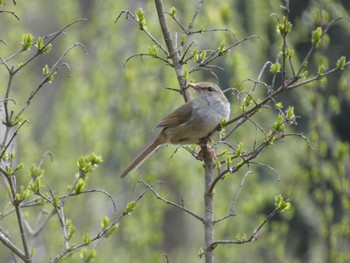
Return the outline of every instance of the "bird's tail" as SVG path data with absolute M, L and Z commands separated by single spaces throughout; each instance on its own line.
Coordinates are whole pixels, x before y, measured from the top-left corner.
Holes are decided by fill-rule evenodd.
M 129 174 L 129 173 L 134 171 L 151 155 L 159 148 L 161 144 L 159 138 L 158 138 L 150 144 L 146 149 L 139 154 L 136 158 L 124 171 L 121 175 L 120 177 L 124 177 Z

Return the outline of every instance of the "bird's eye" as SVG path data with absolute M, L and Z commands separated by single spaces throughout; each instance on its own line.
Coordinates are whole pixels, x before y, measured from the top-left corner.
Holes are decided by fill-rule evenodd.
M 214 91 L 213 87 L 209 86 L 208 85 L 207 89 L 209 92 L 213 92 Z

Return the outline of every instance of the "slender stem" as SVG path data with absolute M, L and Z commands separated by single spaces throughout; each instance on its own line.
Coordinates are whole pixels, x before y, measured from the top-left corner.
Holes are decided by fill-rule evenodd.
M 176 203 L 166 199 L 159 194 L 153 187 L 153 185 L 149 185 L 149 184 L 142 180 L 137 181 L 144 184 L 149 188 L 149 190 L 153 192 L 153 193 L 156 197 L 158 199 L 167 204 L 175 207 L 189 214 L 195 218 L 201 221 L 202 222 L 204 222 L 204 219 L 195 213 L 188 209 L 183 205 L 180 205 Z
M 215 165 L 214 161 L 211 155 L 208 150 L 207 146 L 203 146 L 202 150 L 205 154 L 204 162 L 205 174 L 204 198 L 204 237 L 205 249 L 204 253 L 205 257 L 205 263 L 214 263 L 214 256 L 213 249 L 211 245 L 214 239 L 214 194 L 211 187 L 213 180 L 213 172 Z
M 170 34 L 166 18 L 165 19 L 165 14 L 163 5 L 162 0 L 155 0 L 155 4 L 158 16 L 159 21 L 164 39 L 168 50 L 169 50 L 169 55 L 171 59 L 173 62 L 174 68 L 176 72 L 177 78 L 182 91 L 182 94 L 185 101 L 188 101 L 189 97 L 188 94 L 185 89 L 186 85 L 186 81 L 184 77 L 184 74 L 182 65 L 180 62 L 180 57 L 177 49 L 170 35 Z
M 204 0 L 200 0 L 198 5 L 197 6 L 196 10 L 193 16 L 190 24 L 189 25 L 189 30 L 191 30 L 194 26 L 195 21 L 200 10 L 204 2 Z
M 4 102 L 5 118 L 5 126 L 6 124 L 8 128 L 9 126 L 10 119 L 9 115 L 8 106 L 8 101 L 11 87 L 12 83 L 13 75 L 13 66 L 10 70 L 9 75 L 9 79 L 7 85 L 6 93 L 4 98 Z M 4 139 L 4 143 L 6 142 Z
M 16 245 L 12 243 L 10 239 L 0 230 L 0 241 L 14 253 L 25 262 L 26 258 L 24 254 Z
M 16 191 L 15 180 L 14 176 L 6 175 L 9 184 L 11 195 L 12 202 L 15 208 L 17 220 L 21 237 L 23 247 L 25 256 L 24 262 L 29 263 L 33 262 L 32 261 L 28 245 L 28 241 L 26 235 L 24 227 L 24 220 L 20 206 L 20 202 L 16 200 Z

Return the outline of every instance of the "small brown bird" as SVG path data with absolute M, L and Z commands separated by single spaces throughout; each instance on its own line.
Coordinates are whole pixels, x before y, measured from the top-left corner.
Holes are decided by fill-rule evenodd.
M 162 130 L 155 140 L 143 151 L 137 157 L 125 170 L 120 176 L 123 177 L 135 170 L 163 144 L 173 144 L 180 145 L 197 144 L 211 132 L 221 123 L 222 119 L 228 120 L 230 113 L 230 104 L 221 89 L 213 83 L 204 82 L 195 83 L 187 85 L 195 90 L 195 98 L 187 102 L 166 116 L 156 127 L 159 128 L 163 128 Z

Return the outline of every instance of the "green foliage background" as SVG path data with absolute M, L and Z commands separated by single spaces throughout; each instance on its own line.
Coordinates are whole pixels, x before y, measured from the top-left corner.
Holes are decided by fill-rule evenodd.
M 52 162 L 47 158 L 45 162 L 45 182 L 58 192 L 67 188 L 76 174 L 76 158 L 94 151 L 102 155 L 105 161 L 89 179 L 89 187 L 108 191 L 115 198 L 118 210 L 115 215 L 112 205 L 104 195 L 92 194 L 74 198 L 68 203 L 67 212 L 77 228 L 75 239 L 79 242 L 86 231 L 92 235 L 99 230 L 101 218 L 106 215 L 114 218 L 123 211 L 127 202 L 143 190 L 140 185 L 133 187 L 140 177 L 151 182 L 158 180 L 164 181 L 156 188 L 168 199 L 181 203 L 198 212 L 202 212 L 203 181 L 201 163 L 195 160 L 182 148 L 170 159 L 176 147 L 171 146 L 162 148 L 141 167 L 138 172 L 121 181 L 119 174 L 156 131 L 152 129 L 164 115 L 182 103 L 182 98 L 164 87 L 177 88 L 175 72 L 159 62 L 148 58 L 131 60 L 125 65 L 126 59 L 135 53 L 146 53 L 152 44 L 131 19 L 114 22 L 120 11 L 127 9 L 133 12 L 140 7 L 144 8 L 148 28 L 157 38 L 161 36 L 153 1 L 116 1 L 108 0 L 52 1 L 34 0 L 24 2 L 20 1 L 14 6 L 11 1 L 5 1 L 4 8 L 14 11 L 22 20 L 18 21 L 9 14 L 0 14 L 0 38 L 8 44 L 0 43 L 1 56 L 6 57 L 19 50 L 22 33 L 29 32 L 38 37 L 54 32 L 75 19 L 84 18 L 89 20 L 73 26 L 54 44 L 52 52 L 25 68 L 15 80 L 13 98 L 17 101 L 12 110 L 18 110 L 37 83 L 42 79 L 42 68 L 53 61 L 73 43 L 80 42 L 86 46 L 88 54 L 81 48 L 75 48 L 64 58 L 70 65 L 70 77 L 62 70 L 53 83 L 43 89 L 23 116 L 31 122 L 20 132 L 17 142 L 17 159 L 26 166 L 18 180 L 26 182 L 30 165 L 38 162 L 45 151 L 50 151 L 54 157 Z M 325 80 L 281 96 L 284 108 L 294 104 L 299 120 L 294 132 L 304 132 L 314 149 L 300 138 L 289 138 L 265 151 L 257 161 L 266 163 L 278 171 L 280 179 L 270 170 L 257 166 L 248 177 L 241 194 L 236 217 L 217 226 L 215 236 L 219 239 L 231 239 L 251 233 L 273 209 L 274 196 L 280 193 L 293 199 L 293 209 L 276 217 L 264 228 L 258 241 L 241 246 L 222 246 L 215 250 L 217 262 L 344 262 L 350 261 L 349 166 L 349 68 Z M 124 219 L 115 235 L 92 245 L 97 251 L 96 262 L 165 262 L 164 254 L 168 255 L 170 262 L 204 262 L 197 256 L 203 240 L 202 225 L 183 213 L 160 202 L 148 193 L 130 216 Z M 248 78 L 255 80 L 266 60 L 275 61 L 280 45 L 276 31 L 276 18 L 270 14 L 275 12 L 281 17 L 280 0 L 217 1 L 206 1 L 199 15 L 196 26 L 203 24 L 208 28 L 229 28 L 240 38 L 254 34 L 263 40 L 250 40 L 234 49 L 230 55 L 218 62 L 225 70 L 217 72 L 221 87 L 247 88 L 250 84 L 242 81 Z M 309 47 L 311 33 L 317 26 L 324 25 L 335 17 L 349 17 L 349 3 L 345 1 L 291 1 L 290 5 L 293 28 L 290 41 L 295 50 L 295 62 L 302 60 Z M 334 65 L 341 55 L 350 56 L 348 41 L 350 34 L 350 22 L 336 23 L 329 35 L 329 48 L 320 49 L 316 58 L 309 62 L 317 68 L 321 59 L 324 64 Z M 47 262 L 49 257 L 57 254 L 63 246 L 63 239 L 57 219 L 52 219 L 41 235 L 30 242 L 37 249 L 36 262 Z M 216 216 L 222 216 L 227 212 L 246 170 L 222 183 L 216 191 Z M 177 9 L 177 18 L 187 25 L 196 7 L 196 2 L 182 0 L 164 3 L 168 10 L 174 5 Z M 233 41 L 228 33 L 214 33 L 198 37 L 198 45 L 216 47 L 222 40 Z M 232 135 L 237 143 L 252 144 L 256 126 L 247 124 Z M 259 115 L 256 121 L 267 128 L 275 122 L 276 114 L 271 110 Z M 10 235 L 16 240 L 17 228 L 10 216 L 0 220 L 1 226 L 10 231 Z M 11 262 L 11 253 L 1 244 L 0 249 L 0 262 Z M 217 81 L 209 74 L 201 72 L 190 76 L 198 80 Z M 0 92 L 5 93 L 6 70 L 0 70 Z M 36 223 L 36 210 L 28 209 L 27 218 L 30 223 Z M 237 99 L 231 96 L 233 115 L 238 112 Z M 79 262 L 79 253 L 64 260 L 64 262 Z M 8 200 L 0 200 L 0 207 L 4 207 Z M 174 23 L 169 23 L 172 29 L 179 30 Z M 16 59 L 16 63 L 21 63 L 21 56 Z M 6 191 L 1 184 L 0 191 Z

